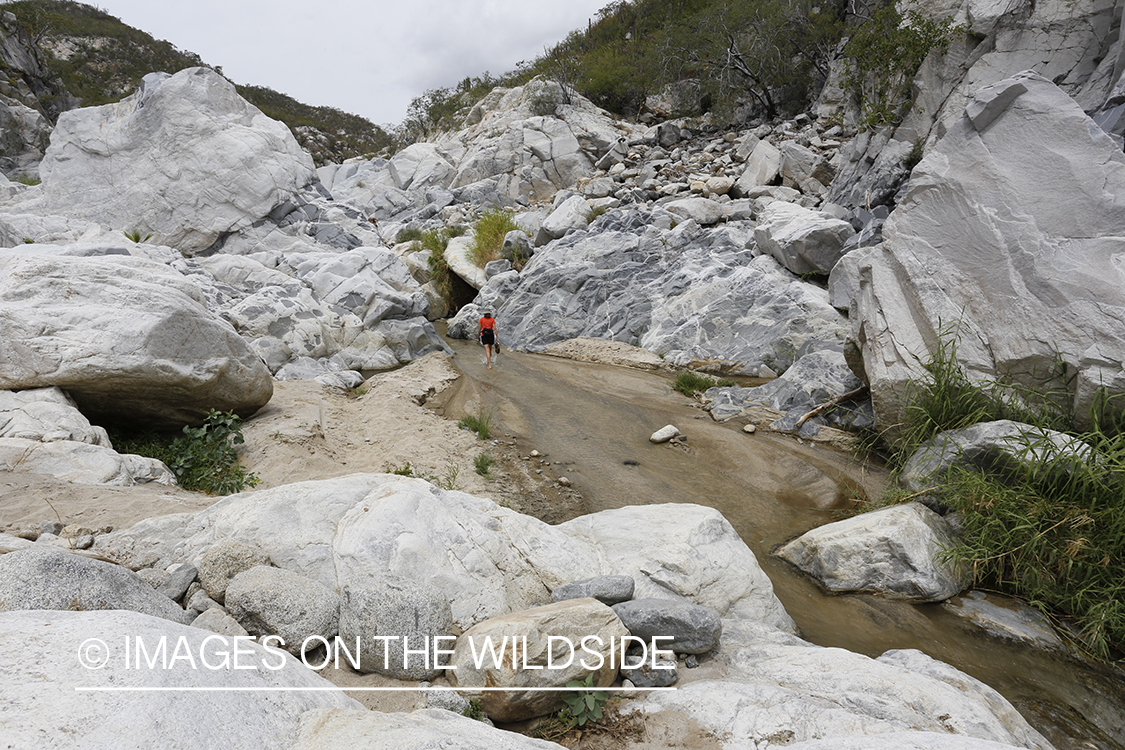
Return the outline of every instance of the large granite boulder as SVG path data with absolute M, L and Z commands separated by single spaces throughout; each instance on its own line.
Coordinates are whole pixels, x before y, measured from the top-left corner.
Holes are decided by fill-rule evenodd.
M 1058 85 L 1086 111 L 1094 111 L 1110 97 L 1121 72 L 1120 9 L 1113 0 L 1094 0 L 1076 5 L 1068 0 L 1014 0 L 1010 2 L 955 0 L 951 2 L 916 3 L 910 8 L 933 21 L 951 20 L 966 27 L 970 33 L 954 34 L 945 49 L 931 51 L 915 76 L 912 89 L 915 95 L 900 125 L 860 134 L 842 149 L 840 168 L 826 199 L 847 206 L 893 205 L 912 164 L 908 157 L 917 141 L 924 141 L 927 150 L 954 127 L 977 90 L 1029 69 Z M 1029 154 L 1036 148 L 1028 142 L 1026 149 Z M 855 111 L 845 113 L 846 118 L 855 117 Z
M 0 555 L 0 612 L 23 610 L 127 610 L 178 622 L 185 622 L 185 613 L 167 596 L 157 591 L 135 573 L 118 565 L 56 549 L 36 547 Z
M 471 109 L 466 129 L 439 138 L 437 144 L 456 166 L 452 188 L 467 187 L 495 177 L 497 191 L 510 200 L 543 200 L 551 198 L 558 190 L 574 186 L 579 179 L 591 175 L 595 162 L 621 139 L 638 135 L 638 130 L 622 121 L 615 121 L 583 97 L 572 91 L 565 95 L 558 83 L 537 78 L 520 87 L 495 89 Z
M 97 257 L 62 257 L 11 252 L 0 253 L 0 326 L 6 333 L 0 340 L 0 388 L 17 389 L 57 386 L 66 390 L 87 416 L 115 421 L 142 421 L 153 426 L 174 426 L 200 421 L 210 409 L 250 415 L 270 400 L 273 386 L 268 370 L 232 328 L 207 310 L 197 286 L 162 264 L 124 255 Z
M 940 487 L 943 475 L 955 466 L 1004 476 L 1039 463 L 1057 460 L 1082 462 L 1092 460 L 1095 453 L 1090 445 L 1070 435 L 1009 420 L 997 420 L 973 425 L 964 429 L 944 431 L 917 448 L 900 472 L 899 481 L 903 487 L 913 492 Z
M 810 575 L 830 592 L 870 592 L 894 599 L 923 602 L 943 601 L 964 589 L 965 575 L 955 564 L 946 560 L 945 556 L 958 542 L 948 521 L 918 502 L 888 507 L 818 527 L 779 548 L 776 554 Z
M 1100 390 L 1113 394 L 1125 391 L 1125 275 L 1119 260 L 1125 248 L 1125 213 L 1117 208 L 1125 199 L 1125 154 L 1059 88 L 1036 74 L 1024 73 L 978 91 L 960 120 L 915 169 L 906 198 L 886 222 L 882 245 L 848 254 L 838 266 L 852 278 L 851 335 L 859 345 L 877 416 L 882 426 L 902 423 L 909 382 L 925 377 L 924 367 L 940 337 L 957 337 L 957 358 L 971 379 L 1009 378 L 1036 388 L 1068 389 L 1078 420 L 1087 420 Z
M 794 627 L 750 549 L 718 511 L 696 505 L 678 504 L 631 507 L 596 513 L 553 526 L 465 493 L 440 489 L 422 480 L 385 474 L 360 474 L 233 495 L 200 512 L 145 519 L 131 528 L 96 537 L 95 550 L 132 568 L 165 567 L 175 562 L 198 562 L 220 539 L 235 538 L 262 548 L 273 564 L 320 582 L 334 590 L 376 588 L 395 580 L 426 580 L 451 603 L 453 621 L 463 630 L 486 618 L 550 603 L 552 590 L 568 582 L 608 574 L 629 575 L 636 581 L 636 596 L 669 599 L 712 607 L 723 616 L 746 617 L 788 630 Z
M 61 480 L 83 484 L 101 484 L 115 486 L 129 486 L 153 482 L 167 486 L 177 484 L 175 476 L 164 463 L 159 460 L 132 454 L 120 454 L 110 447 L 71 440 L 38 441 L 21 438 L 0 438 L 0 471 L 49 475 Z
M 233 750 L 290 750 L 303 713 L 315 709 L 363 709 L 359 704 L 284 652 L 266 649 L 246 637 L 237 642 L 208 631 L 130 612 L 28 612 L 0 613 L 0 675 L 4 704 L 3 741 L 26 750 L 59 748 L 61 737 L 70 746 L 96 750 L 145 750 L 156 747 L 177 750 L 219 746 Z M 126 661 L 125 649 L 133 647 L 132 661 Z M 239 668 L 232 668 L 237 647 Z
M 794 204 L 781 201 L 771 201 L 759 216 L 759 224 L 755 231 L 755 241 L 760 250 L 773 256 L 777 261 L 796 274 L 828 274 L 844 253 L 844 244 L 855 232 L 848 222 Z
M 59 118 L 40 169 L 46 206 L 53 212 L 145 234 L 154 233 L 157 241 L 191 254 L 208 248 L 223 234 L 249 227 L 314 179 L 313 162 L 283 123 L 270 119 L 238 95 L 233 84 L 208 68 L 190 68 L 170 76 L 160 73 L 146 76 L 137 92 L 119 103 L 65 112 Z
M 299 655 L 307 649 L 314 649 L 321 639 L 329 640 L 339 632 L 340 597 L 323 584 L 287 570 L 266 566 L 257 566 L 236 575 L 229 583 L 225 593 L 225 605 L 231 615 L 252 635 L 261 636 L 276 634 L 283 640 L 274 644 Z

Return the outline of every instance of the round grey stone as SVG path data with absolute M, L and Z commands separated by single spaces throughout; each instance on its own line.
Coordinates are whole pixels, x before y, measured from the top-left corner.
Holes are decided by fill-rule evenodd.
M 211 598 L 222 604 L 230 581 L 240 573 L 255 567 L 268 565 L 270 561 L 267 554 L 258 546 L 233 539 L 224 539 L 215 544 L 203 555 L 199 566 L 198 575 L 200 582 Z
M 657 644 L 661 649 L 690 654 L 705 653 L 718 645 L 722 630 L 720 615 L 711 608 L 679 601 L 656 599 L 638 599 L 617 604 L 611 607 L 632 635 L 647 641 L 658 636 L 670 636 L 671 640 L 661 639 Z
M 424 589 L 404 581 L 395 581 L 373 588 L 345 588 L 342 595 L 340 629 L 341 637 L 348 645 L 360 640 L 360 672 L 376 672 L 401 679 L 432 680 L 444 671 L 434 668 L 435 660 L 432 646 L 437 636 L 452 636 L 452 608 L 445 596 L 435 589 Z M 440 641 L 441 649 L 453 649 L 454 640 Z M 425 649 L 427 653 L 411 653 L 408 658 L 404 658 L 404 645 L 414 652 Z M 446 664 L 451 657 L 446 655 L 437 660 Z M 381 636 L 390 637 L 389 641 L 377 640 Z

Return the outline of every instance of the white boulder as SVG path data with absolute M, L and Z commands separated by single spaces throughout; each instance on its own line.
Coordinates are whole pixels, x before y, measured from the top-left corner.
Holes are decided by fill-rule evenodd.
M 855 232 L 850 223 L 792 203 L 773 201 L 763 210 L 754 235 L 758 248 L 769 255 L 797 275 L 810 273 L 828 274 L 844 254 L 844 244 Z
M 848 254 L 842 263 L 858 283 L 851 311 L 852 338 L 859 343 L 878 421 L 885 426 L 902 423 L 908 381 L 924 378 L 924 366 L 939 335 L 958 337 L 957 357 L 971 379 L 1006 377 L 1036 388 L 1064 362 L 1065 377 L 1046 386 L 1069 391 L 1074 414 L 1086 420 L 1100 390 L 1115 394 L 1125 390 L 1125 275 L 1120 260 L 1125 249 L 1125 213 L 1116 208 L 1125 201 L 1125 153 L 1087 117 L 1077 104 L 1048 80 L 1027 72 L 978 91 L 965 114 L 915 168 L 906 196 L 884 226 L 882 245 Z M 1029 153 L 1049 154 L 1049 158 L 1028 158 Z
M 957 542 L 953 531 L 945 519 L 921 504 L 910 503 L 888 507 L 815 528 L 780 548 L 776 554 L 812 576 L 831 592 L 870 592 L 894 599 L 924 602 L 942 601 L 960 592 L 964 586 L 964 576 L 955 565 L 944 561 L 944 556 Z
M 58 213 L 144 234 L 155 233 L 157 241 L 189 253 L 206 249 L 222 234 L 240 230 L 261 219 L 315 177 L 312 160 L 283 123 L 268 118 L 238 95 L 233 84 L 208 68 L 189 68 L 172 75 L 148 74 L 135 94 L 115 104 L 65 112 L 60 116 L 40 169 L 46 205 Z
M 4 699 L 4 742 L 28 750 L 56 749 L 62 736 L 68 745 L 94 750 L 148 750 L 156 747 L 178 750 L 219 746 L 233 750 L 290 750 L 302 714 L 313 709 L 361 709 L 361 705 L 282 651 L 268 651 L 248 638 L 237 642 L 207 631 L 131 612 L 28 612 L 0 613 L 0 678 Z M 125 650 L 140 640 L 155 666 L 126 660 Z M 177 692 L 173 700 L 157 689 L 212 688 L 216 691 Z M 233 668 L 235 647 L 239 648 L 238 669 Z M 162 641 L 164 658 L 158 656 Z
M 175 426 L 203 419 L 209 408 L 249 415 L 269 401 L 273 389 L 268 370 L 230 326 L 206 310 L 197 285 L 162 264 L 121 254 L 101 257 L 62 257 L 14 252 L 0 253 L 0 330 L 0 388 L 17 389 L 57 386 L 66 390 L 89 417 L 105 416 Z

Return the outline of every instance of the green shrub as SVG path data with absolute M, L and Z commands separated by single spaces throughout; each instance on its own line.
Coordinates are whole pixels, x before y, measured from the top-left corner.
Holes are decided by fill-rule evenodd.
M 688 396 L 692 396 L 716 385 L 716 381 L 712 377 L 688 370 L 678 374 L 673 385 L 673 389 Z
M 39 177 L 33 176 L 26 174 L 21 174 L 15 178 L 16 182 L 24 185 L 31 186 L 39 185 L 41 181 Z
M 404 228 L 397 233 L 395 240 L 396 244 L 414 241 L 422 239 L 423 231 L 419 228 L 413 227 L 415 228 Z
M 499 259 L 504 238 L 508 232 L 519 229 L 510 213 L 502 209 L 494 208 L 481 215 L 474 224 L 474 235 L 469 251 L 469 257 L 475 265 L 482 268 L 490 261 Z
M 476 473 L 485 477 L 489 477 L 492 467 L 496 464 L 496 459 L 487 453 L 484 453 L 477 456 L 474 460 L 474 464 Z
M 587 224 L 591 224 L 597 219 L 609 211 L 608 207 L 604 206 L 597 206 L 592 209 L 587 217 Z
M 185 426 L 179 437 L 149 431 L 137 434 L 131 434 L 118 430 L 111 432 L 111 441 L 118 452 L 135 454 L 158 459 L 168 466 L 184 489 L 222 495 L 235 493 L 257 485 L 260 479 L 240 464 L 234 446 L 244 443 L 241 418 L 232 412 L 224 413 L 211 409 L 201 427 Z
M 934 48 L 944 51 L 954 37 L 966 30 L 964 26 L 954 26 L 951 17 L 941 21 L 930 20 L 913 11 L 908 11 L 904 19 L 893 3 L 877 11 L 871 19 L 854 30 L 844 48 L 848 67 L 844 83 L 857 94 L 863 114 L 862 127 L 867 128 L 899 123 L 905 113 L 913 79 L 927 54 Z

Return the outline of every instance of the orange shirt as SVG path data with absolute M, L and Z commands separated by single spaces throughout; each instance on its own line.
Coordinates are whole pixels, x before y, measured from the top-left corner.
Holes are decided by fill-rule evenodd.
M 495 318 L 486 318 L 482 317 L 479 321 L 479 330 L 483 331 L 487 329 L 494 330 L 495 326 Z

